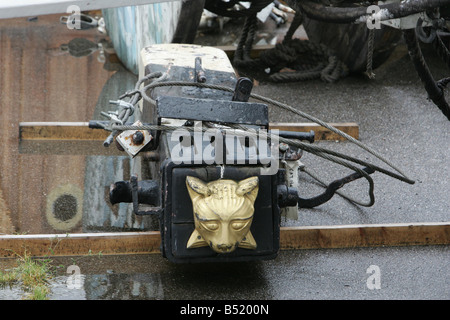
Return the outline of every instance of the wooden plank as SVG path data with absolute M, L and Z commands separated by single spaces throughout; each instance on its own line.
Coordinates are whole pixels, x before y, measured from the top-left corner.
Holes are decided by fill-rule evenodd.
M 285 250 L 292 249 L 344 248 L 365 247 L 394 246 L 429 245 L 433 245 L 450 244 L 450 222 L 445 222 L 441 223 L 410 223 L 388 224 L 358 225 L 324 226 L 314 226 L 282 228 L 280 238 L 281 248 Z
M 387 224 L 357 225 L 281 227 L 280 244 L 280 250 L 319 249 L 368 247 L 391 246 L 438 245 L 450 245 L 450 222 L 434 223 L 409 223 Z M 29 256 L 68 256 L 94 254 L 114 255 L 125 254 L 145 254 L 160 253 L 160 233 L 156 231 L 143 232 L 99 233 L 24 235 L 6 235 L 0 236 L 0 257 L 13 257 L 17 254 L 22 254 L 26 251 Z
M 20 1 L 2 1 L 0 4 L 0 19 L 43 15 L 61 13 L 67 13 L 70 6 L 77 6 L 80 11 L 85 11 L 124 6 L 124 2 L 120 0 L 98 0 L 94 1 L 90 0 L 22 0 Z M 182 1 L 180 0 L 132 0 L 126 2 L 126 6 L 177 1 Z
M 276 129 L 286 131 L 297 131 L 308 132 L 312 130 L 315 132 L 315 140 L 335 140 L 342 141 L 346 140 L 346 139 L 324 127 L 314 123 L 272 123 L 269 125 L 269 129 Z M 359 139 L 359 127 L 357 123 L 353 123 L 330 123 L 330 125 L 342 131 L 355 139 Z
M 160 237 L 160 232 L 148 232 L 101 233 L 58 234 L 26 235 L 8 235 L 0 236 L 0 257 L 12 257 L 26 253 L 31 256 L 67 256 L 97 254 L 122 254 L 159 253 Z
M 38 155 L 50 155 L 87 156 L 95 155 L 108 156 L 122 156 L 125 154 L 114 145 L 108 147 L 104 147 L 102 142 L 98 140 L 38 140 L 32 139 L 34 140 L 23 140 L 19 142 L 19 154 Z
M 87 122 L 19 122 L 20 138 L 22 140 L 99 140 L 104 141 L 110 133 L 100 129 L 90 129 Z
M 257 45 L 253 46 L 250 52 L 250 57 L 254 59 L 259 57 L 260 53 L 263 51 L 269 50 L 275 48 L 275 46 L 273 45 Z M 216 46 L 214 47 L 224 51 L 231 60 L 233 58 L 237 47 L 232 45 L 227 45 L 225 46 Z
M 90 129 L 87 122 L 22 122 L 19 124 L 20 130 L 20 139 L 25 140 L 105 140 L 109 133 L 104 130 L 94 129 Z M 321 140 L 345 140 L 345 139 L 331 131 L 315 123 L 270 123 L 268 128 L 289 131 L 297 131 L 308 132 L 311 130 L 315 131 L 316 141 Z M 331 123 L 331 125 L 353 137 L 358 140 L 359 134 L 359 126 L 355 123 Z

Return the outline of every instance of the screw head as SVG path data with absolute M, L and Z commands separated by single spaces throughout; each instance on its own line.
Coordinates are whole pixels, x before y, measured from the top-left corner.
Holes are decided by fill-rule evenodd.
M 135 145 L 139 145 L 143 143 L 144 141 L 144 135 L 141 131 L 137 131 L 133 134 L 132 139 L 132 140 Z

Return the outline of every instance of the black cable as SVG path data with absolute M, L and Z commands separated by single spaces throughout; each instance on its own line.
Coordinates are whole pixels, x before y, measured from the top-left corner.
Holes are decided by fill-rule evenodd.
M 450 107 L 445 98 L 443 90 L 434 79 L 423 56 L 420 46 L 417 39 L 416 34 L 414 29 L 409 29 L 403 31 L 405 42 L 408 48 L 408 51 L 415 68 L 430 98 L 434 103 L 442 112 L 446 116 L 449 121 L 450 119 Z

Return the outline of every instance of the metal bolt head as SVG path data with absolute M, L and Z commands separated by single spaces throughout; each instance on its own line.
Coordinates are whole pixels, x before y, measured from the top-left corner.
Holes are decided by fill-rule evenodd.
M 289 145 L 285 143 L 280 143 L 279 145 L 279 149 L 281 152 L 285 152 L 289 149 Z
M 141 131 L 137 131 L 133 134 L 132 139 L 132 140 L 135 145 L 139 145 L 143 143 L 144 141 L 144 135 Z

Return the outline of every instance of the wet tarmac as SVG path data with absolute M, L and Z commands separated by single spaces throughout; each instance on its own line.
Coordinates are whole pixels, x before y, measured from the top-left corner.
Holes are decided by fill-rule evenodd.
M 3 152 L 0 157 L 0 233 L 9 234 L 63 233 L 148 230 L 154 227 L 147 218 L 133 216 L 130 206 L 110 207 L 105 200 L 109 186 L 113 181 L 128 180 L 133 169 L 127 156 L 108 154 L 101 145 L 91 154 L 78 144 L 60 149 L 51 146 L 36 148 L 20 144 L 18 127 L 21 121 L 87 121 L 100 118 L 100 111 L 110 109 L 108 102 L 133 87 L 136 77 L 114 63 L 98 61 L 98 51 L 86 57 L 72 57 L 59 47 L 81 34 L 69 33 L 51 17 L 41 17 L 36 21 L 17 20 L 15 24 L 0 20 L 1 50 L 1 91 Z M 450 298 L 448 246 L 282 251 L 275 260 L 253 263 L 190 265 L 173 265 L 158 255 L 107 256 L 101 255 L 52 259 L 56 270 L 51 284 L 52 290 L 51 299 L 103 300 L 162 299 L 231 299 L 236 300 L 259 299 L 431 299 L 446 300 Z M 359 125 L 361 141 L 374 148 L 404 170 L 417 183 L 410 185 L 380 174 L 374 175 L 376 204 L 371 208 L 358 207 L 337 196 L 319 208 L 300 210 L 298 220 L 282 220 L 282 226 L 330 225 L 449 221 L 449 145 L 450 127 L 448 121 L 429 100 L 413 68 L 404 45 L 400 44 L 388 62 L 376 70 L 376 80 L 369 80 L 361 75 L 351 75 L 333 84 L 326 84 L 318 80 L 295 83 L 276 84 L 257 79 L 253 92 L 291 105 L 328 122 L 354 122 Z M 348 172 L 308 153 L 301 160 L 326 180 L 331 181 Z M 317 144 L 368 160 L 373 158 L 348 143 L 331 141 Z M 425 47 L 428 63 L 438 79 L 449 75 L 430 48 Z M 270 122 L 306 122 L 270 106 Z M 370 288 L 368 267 L 378 265 L 381 275 L 381 289 Z M 306 177 L 301 177 L 301 190 L 304 195 L 313 195 L 323 190 Z M 360 182 L 344 191 L 358 198 L 367 199 L 367 186 Z M 0 299 L 21 299 L 22 293 L 18 288 L 0 288 Z M 67 268 L 72 265 L 80 266 L 80 278 L 68 278 Z M 88 31 L 82 35 L 98 43 L 104 36 Z M 0 260 L 1 269 L 12 268 L 14 261 Z M 60 212 L 51 211 L 55 203 L 60 203 Z
M 50 280 L 51 292 L 48 299 L 55 300 L 230 300 L 244 302 L 252 300 L 430 300 L 448 300 L 450 296 L 448 254 L 448 248 L 440 246 L 424 246 L 422 247 L 399 247 L 282 251 L 275 260 L 246 263 L 206 264 L 173 264 L 158 255 L 101 256 L 101 255 L 66 258 L 62 257 L 52 257 L 52 264 L 55 269 L 53 278 Z M 17 286 L 3 287 L 0 291 L 0 300 L 21 300 L 25 293 Z M 0 260 L 0 267 L 4 269 L 11 268 L 14 263 L 10 260 Z M 376 283 L 370 278 L 374 275 L 373 266 L 378 268 L 379 279 Z M 79 268 L 79 275 L 68 268 L 74 265 Z M 378 288 L 374 287 L 375 283 L 379 284 Z

